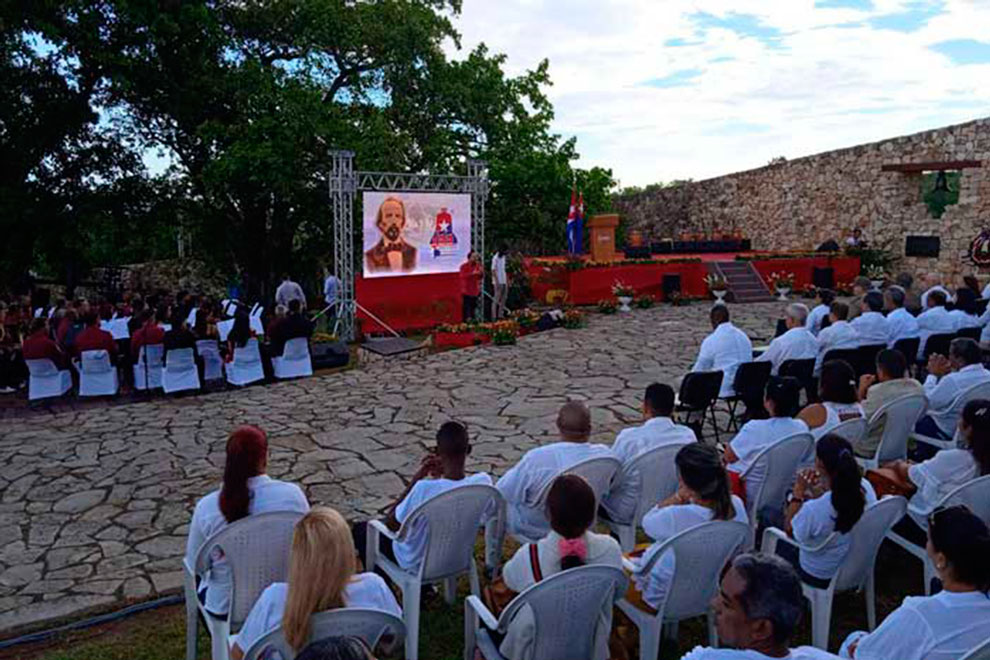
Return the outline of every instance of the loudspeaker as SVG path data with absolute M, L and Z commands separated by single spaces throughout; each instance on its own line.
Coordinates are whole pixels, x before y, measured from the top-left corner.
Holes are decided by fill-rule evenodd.
M 321 369 L 345 366 L 348 364 L 350 357 L 349 348 L 344 342 L 321 343 L 312 343 L 311 350 L 312 365 L 314 369 Z
M 640 246 L 638 247 L 626 247 L 624 250 L 625 257 L 629 259 L 649 259 L 651 255 L 649 246 Z
M 664 300 L 669 300 L 672 293 L 680 293 L 681 289 L 681 276 L 678 274 L 664 274 L 662 277 L 662 288 Z
M 749 251 L 752 249 L 751 246 L 751 239 L 743 239 L 740 247 L 741 251 Z
M 905 257 L 931 257 L 938 258 L 940 251 L 940 238 L 933 236 L 907 236 L 905 246 Z
M 812 282 L 814 287 L 818 289 L 834 289 L 834 269 L 830 267 L 821 268 L 819 267 L 813 267 Z

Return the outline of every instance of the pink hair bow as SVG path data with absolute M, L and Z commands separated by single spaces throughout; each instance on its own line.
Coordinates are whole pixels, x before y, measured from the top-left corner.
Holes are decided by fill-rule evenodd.
M 582 536 L 574 539 L 561 539 L 558 543 L 559 552 L 561 557 L 575 556 L 584 561 L 587 555 L 587 546 Z

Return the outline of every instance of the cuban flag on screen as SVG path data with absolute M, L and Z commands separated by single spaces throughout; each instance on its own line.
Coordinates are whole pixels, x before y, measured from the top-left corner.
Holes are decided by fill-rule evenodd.
M 579 228 L 580 221 L 578 217 L 576 192 L 572 188 L 572 193 L 566 227 L 567 245 L 568 254 L 575 255 L 580 253 L 581 234 Z

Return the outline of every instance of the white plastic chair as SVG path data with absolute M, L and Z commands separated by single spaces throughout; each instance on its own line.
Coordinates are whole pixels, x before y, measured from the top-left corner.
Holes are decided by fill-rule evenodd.
M 366 556 L 368 571 L 380 568 L 401 589 L 403 597 L 403 617 L 406 628 L 406 660 L 416 660 L 418 656 L 420 605 L 421 588 L 425 584 L 443 582 L 445 599 L 450 605 L 455 602 L 457 577 L 467 572 L 472 595 L 480 595 L 479 579 L 473 552 L 476 538 L 486 512 L 495 502 L 497 521 L 505 521 L 505 502 L 498 490 L 491 486 L 478 484 L 455 487 L 428 499 L 411 512 L 397 532 L 392 532 L 381 521 L 371 520 L 368 525 Z M 379 534 L 396 541 L 404 541 L 412 534 L 421 529 L 424 524 L 428 532 L 428 541 L 421 563 L 417 569 L 408 571 L 379 553 Z
M 640 484 L 639 499 L 632 519 L 628 521 L 605 521 L 610 530 L 617 534 L 623 552 L 633 552 L 635 545 L 636 531 L 646 513 L 658 502 L 673 494 L 678 489 L 678 480 L 675 462 L 675 456 L 686 443 L 678 443 L 665 445 L 647 450 L 635 457 L 629 464 L 627 469 L 619 471 L 615 479 L 619 479 L 624 472 L 638 475 Z
M 226 365 L 226 374 L 227 382 L 234 385 L 242 386 L 265 379 L 261 360 L 258 342 L 256 338 L 250 338 L 243 347 L 234 347 L 233 361 Z
M 346 608 L 316 613 L 310 619 L 310 633 L 306 644 L 333 636 L 351 636 L 361 638 L 373 651 L 386 636 L 389 645 L 400 643 L 405 635 L 405 627 L 402 620 L 390 613 L 379 610 L 360 608 Z M 245 650 L 244 660 L 263 660 L 274 657 L 280 657 L 284 660 L 291 660 L 297 653 L 287 644 L 280 625 L 256 641 L 249 649 Z
M 977 399 L 990 399 L 990 381 L 978 383 L 968 388 L 959 394 L 954 400 L 949 409 L 957 412 L 957 416 L 961 416 L 961 412 L 964 407 L 969 401 Z M 952 440 L 945 440 L 931 437 L 916 433 L 912 433 L 910 437 L 915 441 L 927 444 L 935 447 L 938 449 L 948 449 L 958 447 L 958 434 L 956 432 Z
M 282 379 L 312 376 L 313 373 L 309 350 L 308 339 L 304 337 L 298 337 L 289 340 L 285 343 L 282 356 L 277 356 L 272 358 L 274 374 L 276 378 Z
M 834 593 L 852 590 L 865 591 L 868 627 L 871 632 L 876 626 L 876 611 L 874 573 L 876 556 L 887 533 L 906 514 L 907 500 L 901 496 L 885 497 L 867 508 L 860 519 L 848 533 L 850 543 L 848 553 L 827 588 L 817 588 L 802 582 L 802 589 L 806 598 L 810 601 L 812 613 L 812 644 L 827 651 Z M 762 550 L 769 554 L 775 554 L 778 541 L 796 544 L 782 530 L 772 527 L 765 530 Z M 840 534 L 834 532 L 818 547 L 804 549 L 819 550 L 834 542 Z
M 29 401 L 60 396 L 71 390 L 72 385 L 71 371 L 57 369 L 53 361 L 47 358 L 25 360 L 29 373 Z
M 170 350 L 166 355 L 166 362 L 162 374 L 162 384 L 165 394 L 186 390 L 198 390 L 201 386 L 193 349 L 189 348 Z
M 990 639 L 989 639 L 975 647 L 966 653 L 960 660 L 990 660 Z
M 990 474 L 972 480 L 956 488 L 944 496 L 936 506 L 949 506 L 959 504 L 963 504 L 990 526 Z M 928 555 L 924 545 L 917 545 L 894 531 L 889 531 L 887 537 L 892 541 L 923 562 L 924 585 L 925 595 L 930 595 L 932 579 L 936 576 L 935 566 Z
M 164 351 L 163 344 L 141 345 L 137 363 L 133 366 L 134 382 L 135 389 L 140 390 L 156 389 L 162 387 L 162 378 Z
M 748 543 L 750 536 L 749 526 L 739 521 L 711 521 L 688 529 L 665 541 L 638 572 L 648 574 L 664 554 L 673 554 L 675 561 L 674 574 L 667 588 L 665 599 L 655 615 L 638 608 L 624 598 L 616 604 L 638 628 L 640 643 L 639 660 L 656 660 L 664 627 L 675 634 L 677 623 L 681 620 L 704 615 L 707 619 L 710 645 L 714 647 L 717 642 L 714 617 L 711 602 L 718 589 L 721 570 L 736 551 Z M 637 565 L 625 558 L 626 569 L 634 572 Z
M 220 354 L 217 340 L 208 339 L 196 341 L 196 352 L 202 358 L 204 365 L 204 372 L 203 377 L 205 381 L 212 381 L 224 378 L 223 369 L 223 360 Z
M 891 461 L 907 458 L 908 441 L 918 420 L 922 417 L 928 405 L 927 398 L 922 394 L 903 396 L 886 403 L 877 410 L 869 420 L 867 435 L 873 432 L 878 426 L 882 425 L 883 431 L 874 458 L 857 458 L 857 462 L 865 469 L 875 469 L 881 465 Z
M 592 458 L 585 459 L 561 471 L 547 482 L 539 496 L 536 507 L 541 511 L 545 511 L 545 501 L 554 480 L 558 476 L 569 474 L 575 474 L 584 478 L 594 491 L 596 499 L 596 513 L 603 496 L 608 492 L 614 477 L 621 468 L 621 463 L 615 456 L 597 456 Z M 511 535 L 520 543 L 536 543 L 540 538 L 529 538 L 514 532 Z M 547 533 L 550 529 L 548 519 L 543 534 Z
M 106 349 L 82 351 L 79 361 L 75 363 L 79 372 L 79 396 L 111 396 L 116 394 L 118 390 L 118 380 L 116 368 L 112 365 Z
M 862 417 L 847 420 L 840 423 L 829 431 L 828 434 L 835 434 L 845 439 L 854 445 L 865 438 L 868 428 L 868 421 Z
M 626 592 L 627 579 L 622 570 L 609 566 L 593 565 L 569 569 L 550 576 L 526 589 L 513 599 L 498 618 L 491 613 L 478 596 L 470 595 L 465 602 L 465 635 L 464 660 L 473 660 L 475 647 L 486 660 L 504 660 L 489 631 L 505 634 L 519 611 L 528 605 L 533 615 L 536 633 L 531 657 L 548 660 L 587 659 L 593 657 L 598 623 L 602 613 L 611 610 L 613 603 Z
M 814 447 L 814 439 L 810 433 L 799 433 L 788 436 L 761 450 L 751 464 L 740 476 L 745 481 L 758 466 L 762 466 L 764 475 L 761 483 L 750 498 L 751 489 L 747 484 L 747 509 L 751 530 L 751 542 L 756 543 L 756 533 L 762 514 L 766 510 L 778 512 L 783 509 L 787 491 L 794 483 L 799 467 L 807 455 L 813 455 Z
M 297 512 L 272 512 L 252 515 L 228 525 L 206 540 L 198 551 L 194 567 L 183 560 L 186 613 L 186 660 L 196 660 L 197 623 L 201 611 L 211 637 L 213 660 L 228 660 L 232 634 L 239 630 L 261 592 L 272 583 L 287 581 L 291 546 L 295 525 L 304 515 Z M 210 555 L 215 547 L 220 547 L 230 568 L 231 588 L 229 610 L 225 619 L 218 619 L 206 613 L 197 596 L 196 577 L 203 575 L 210 565 Z

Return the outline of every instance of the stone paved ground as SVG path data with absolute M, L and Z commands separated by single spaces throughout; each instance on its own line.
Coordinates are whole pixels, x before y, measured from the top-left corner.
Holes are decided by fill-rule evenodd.
M 613 316 L 591 315 L 587 328 L 555 331 L 525 337 L 514 347 L 477 347 L 303 380 L 174 400 L 160 399 L 127 405 L 33 414 L 0 420 L 0 638 L 16 629 L 178 590 L 189 516 L 197 498 L 219 486 L 226 433 L 237 424 L 254 423 L 269 431 L 271 475 L 303 484 L 311 503 L 334 506 L 349 517 L 373 516 L 401 491 L 440 423 L 454 416 L 470 424 L 474 446 L 470 468 L 502 474 L 528 448 L 553 440 L 555 414 L 566 399 L 582 399 L 593 409 L 594 440 L 610 444 L 620 427 L 637 420 L 643 388 L 653 380 L 671 382 L 688 368 L 708 327 L 706 304 L 664 307 Z M 779 304 L 732 306 L 734 319 L 759 344 L 771 335 Z

